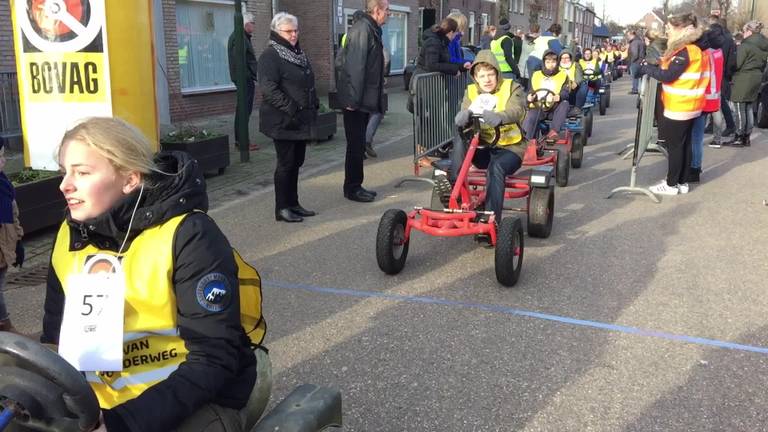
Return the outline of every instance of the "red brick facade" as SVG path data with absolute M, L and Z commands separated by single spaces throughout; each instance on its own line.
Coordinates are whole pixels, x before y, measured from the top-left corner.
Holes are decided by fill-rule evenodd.
M 0 2 L 0 72 L 12 71 L 16 71 L 13 37 L 11 22 L 10 6 L 9 1 L 5 0 Z

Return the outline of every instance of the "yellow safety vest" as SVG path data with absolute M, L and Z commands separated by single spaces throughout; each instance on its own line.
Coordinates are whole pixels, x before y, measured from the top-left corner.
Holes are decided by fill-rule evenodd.
M 500 38 L 492 40 L 490 46 L 491 51 L 494 55 L 498 63 L 501 72 L 511 72 L 513 70 L 507 61 L 502 47 L 502 41 L 505 39 L 512 39 L 507 35 L 505 35 Z
M 688 66 L 678 79 L 670 83 L 662 83 L 662 100 L 664 108 L 664 116 L 673 120 L 688 120 L 699 117 L 706 102 L 705 91 L 710 78 L 708 61 L 703 55 L 701 50 L 695 44 L 690 44 L 661 59 L 661 69 L 668 69 L 671 62 L 678 52 L 687 49 L 689 60 Z
M 134 239 L 128 251 L 122 254 L 122 265 L 126 280 L 123 352 L 123 370 L 115 372 L 86 372 L 86 378 L 94 391 L 102 409 L 109 409 L 137 397 L 150 387 L 168 377 L 186 358 L 188 352 L 183 339 L 179 336 L 175 292 L 172 279 L 174 262 L 173 251 L 173 241 L 177 228 L 188 214 L 173 217 L 160 225 L 147 229 Z M 243 261 L 237 251 L 233 251 L 238 270 L 241 322 L 253 345 L 261 345 L 266 331 L 266 324 L 261 313 L 261 289 L 260 276 L 255 269 Z M 83 271 L 86 261 L 99 254 L 117 256 L 115 252 L 98 249 L 92 245 L 77 251 L 69 251 L 70 229 L 65 221 L 59 230 L 52 256 L 52 264 L 66 294 L 69 274 Z
M 555 94 L 559 94 L 563 86 L 569 78 L 565 71 L 561 70 L 552 76 L 547 76 L 541 71 L 536 71 L 531 79 L 531 89 L 534 91 L 542 89 L 547 89 L 551 91 Z
M 341 46 L 342 48 L 346 47 L 347 39 L 347 33 L 343 34 L 341 41 Z
M 588 75 L 592 74 L 596 75 L 589 80 L 594 81 L 599 80 L 600 67 L 599 63 L 597 59 L 593 58 L 593 59 L 589 61 L 585 61 L 584 59 L 580 59 L 579 62 L 582 68 L 584 75 Z
M 561 71 L 565 72 L 569 79 L 574 82 L 576 81 L 575 77 L 576 73 L 576 64 L 572 62 L 570 68 L 565 68 L 561 66 L 560 67 L 560 71 Z
M 504 147 L 520 143 L 522 140 L 522 135 L 519 126 L 515 123 L 511 124 L 504 124 L 500 126 L 500 136 L 496 145 Z M 509 79 L 505 79 L 496 93 L 493 94 L 497 97 L 497 103 L 494 111 L 499 112 L 504 112 L 508 101 L 511 96 L 513 81 Z M 495 128 L 488 126 L 483 123 L 481 127 L 480 137 L 483 142 L 492 143 L 495 138 L 496 134 Z M 477 84 L 470 84 L 468 88 L 468 99 L 472 102 L 480 95 Z

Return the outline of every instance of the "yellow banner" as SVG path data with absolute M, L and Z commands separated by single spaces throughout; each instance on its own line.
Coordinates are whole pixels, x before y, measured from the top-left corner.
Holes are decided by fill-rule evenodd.
M 29 53 L 24 56 L 22 67 L 24 74 L 22 81 L 28 102 L 41 103 L 51 102 L 102 103 L 109 101 L 109 88 L 105 80 L 108 71 L 104 70 L 105 60 L 105 55 L 101 53 L 72 52 L 68 53 Z

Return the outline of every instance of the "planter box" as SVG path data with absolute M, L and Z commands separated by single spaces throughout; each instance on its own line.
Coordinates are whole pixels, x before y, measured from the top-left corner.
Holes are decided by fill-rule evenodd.
M 168 151 L 183 151 L 189 153 L 193 158 L 197 160 L 202 172 L 207 172 L 216 171 L 221 175 L 230 163 L 229 140 L 227 135 L 223 136 L 208 138 L 190 142 L 175 143 L 161 142 L 161 149 Z
M 313 140 L 320 141 L 330 140 L 337 131 L 337 115 L 335 111 L 323 113 L 318 113 L 316 128 L 314 130 Z
M 66 206 L 66 202 L 62 193 L 59 189 L 63 176 L 55 176 L 41 180 L 16 186 L 16 199 L 20 214 L 19 215 L 20 222 L 26 234 L 48 227 L 58 225 L 64 220 Z

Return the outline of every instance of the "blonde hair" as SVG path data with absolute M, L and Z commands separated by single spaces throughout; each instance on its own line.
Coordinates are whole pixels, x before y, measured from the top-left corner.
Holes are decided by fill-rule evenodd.
M 462 33 L 466 33 L 468 22 L 466 16 L 460 12 L 452 12 L 445 18 L 450 18 L 456 21 L 458 25 L 458 31 Z
M 137 128 L 118 118 L 102 117 L 92 117 L 84 120 L 67 131 L 61 140 L 57 154 L 60 162 L 62 149 L 67 142 L 78 141 L 88 145 L 93 148 L 100 154 L 109 160 L 116 170 L 122 172 L 137 171 L 145 175 L 158 171 L 153 159 L 154 152 L 148 140 Z

